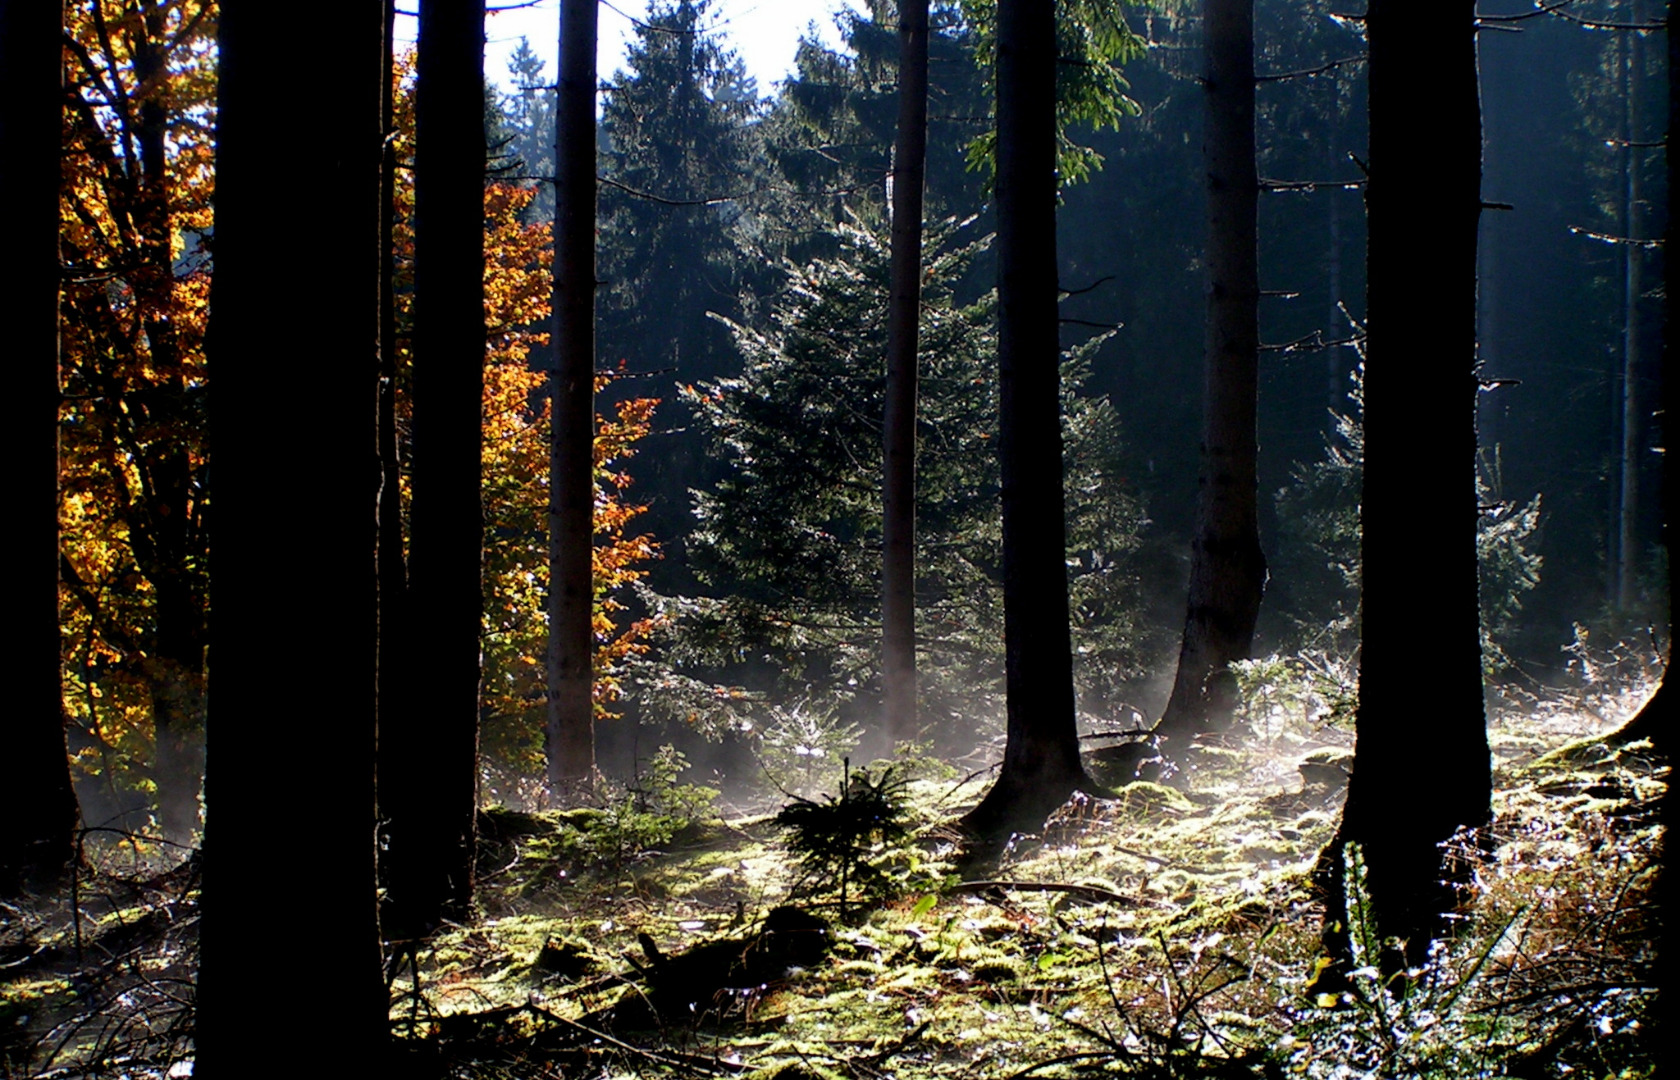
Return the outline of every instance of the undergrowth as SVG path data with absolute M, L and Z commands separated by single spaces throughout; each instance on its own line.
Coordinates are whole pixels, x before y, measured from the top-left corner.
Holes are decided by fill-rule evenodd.
M 1495 724 L 1496 816 L 1455 933 L 1418 968 L 1386 982 L 1373 962 L 1357 965 L 1347 990 L 1328 1001 L 1307 990 L 1319 959 L 1319 910 L 1307 888 L 1314 859 L 1333 835 L 1341 798 L 1333 767 L 1311 771 L 1311 761 L 1345 751 L 1334 673 L 1305 662 L 1254 666 L 1241 736 L 1205 748 L 1186 789 L 1132 783 L 1114 801 L 1072 800 L 1037 834 L 1017 837 L 985 883 L 953 879 L 947 821 L 980 795 L 983 780 L 934 779 L 928 770 L 848 770 L 831 794 L 794 804 L 814 840 L 790 844 L 772 816 L 725 818 L 685 792 L 673 754 L 589 811 L 486 814 L 482 919 L 440 937 L 396 980 L 398 1045 L 418 1047 L 450 1077 L 741 1075 L 763 1080 L 1075 1077 L 1638 1077 L 1651 1075 L 1652 883 L 1661 833 L 1651 809 L 1665 782 L 1645 748 L 1581 741 L 1606 724 L 1565 704 L 1500 716 Z M 101 1042 L 73 1034 L 94 1029 L 69 946 L 69 926 L 35 915 L 4 959 L 5 1076 L 163 1076 L 186 1050 L 180 1041 L 143 1043 L 137 1021 Z M 827 925 L 819 957 L 754 986 L 720 988 L 703 1022 L 636 1023 L 636 1002 L 657 994 L 659 973 L 684 957 L 746 955 L 791 901 Z M 135 892 L 84 927 L 87 947 L 183 899 L 181 892 Z M 182 979 L 179 929 L 131 948 L 123 970 Z M 1355 859 L 1347 920 L 1363 955 L 1375 955 Z M 115 971 L 98 985 L 150 991 Z M 830 900 L 844 866 L 846 908 Z

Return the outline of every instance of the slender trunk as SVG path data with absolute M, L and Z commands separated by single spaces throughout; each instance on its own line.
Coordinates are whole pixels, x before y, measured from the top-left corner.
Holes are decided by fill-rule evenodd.
M 1406 958 L 1419 959 L 1456 899 L 1451 882 L 1463 864 L 1444 863 L 1440 846 L 1460 828 L 1483 826 L 1490 817 L 1491 775 L 1482 693 L 1475 535 L 1476 241 L 1480 208 L 1481 144 L 1474 3 L 1462 0 L 1450 12 L 1401 0 L 1371 0 L 1368 11 L 1371 135 L 1368 205 L 1368 346 L 1365 391 L 1365 485 L 1362 503 L 1363 612 L 1356 756 L 1344 820 L 1323 882 L 1331 899 L 1326 928 L 1340 925 L 1340 844 L 1353 840 L 1363 846 L 1370 899 L 1380 933 L 1404 940 Z M 1417 646 L 1430 641 L 1430 706 L 1416 708 Z M 1417 799 L 1419 755 L 1428 763 L 1430 798 Z M 1327 934 L 1336 956 L 1346 945 Z
M 380 103 L 382 139 L 379 204 L 380 257 L 379 278 L 379 368 L 377 432 L 380 478 L 377 526 L 378 618 L 377 728 L 381 735 L 377 748 L 378 799 L 382 821 L 388 818 L 392 796 L 386 789 L 401 757 L 401 747 L 383 736 L 404 724 L 412 706 L 409 678 L 411 665 L 400 444 L 397 422 L 398 370 L 395 282 L 396 175 L 395 118 L 395 11 L 392 3 L 386 6 L 381 61 L 385 71 Z M 381 860 L 381 877 L 389 886 L 388 860 Z M 381 832 L 381 846 L 388 849 L 389 834 Z
M 918 732 L 915 639 L 915 545 L 917 364 L 928 96 L 928 0 L 904 0 L 900 5 L 899 115 L 892 190 L 891 281 L 888 322 L 886 401 L 883 439 L 884 459 L 883 656 L 884 708 L 887 730 L 894 743 L 913 739 Z
M 1617 425 L 1620 435 L 1618 448 L 1618 502 L 1614 606 L 1619 610 L 1627 611 L 1634 603 L 1638 570 L 1639 461 L 1642 429 L 1639 388 L 1641 379 L 1640 312 L 1643 283 L 1643 248 L 1630 242 L 1622 247 L 1624 279 L 1624 329 Z M 1643 63 L 1643 48 L 1640 34 L 1625 34 L 1625 103 L 1623 161 L 1625 179 L 1623 237 L 1640 239 L 1644 226 L 1641 208 L 1640 160 L 1634 144 L 1639 138 L 1639 102 Z M 1631 5 L 1631 22 L 1641 22 L 1642 8 L 1637 1 Z
M 395 936 L 417 936 L 448 920 L 462 921 L 470 913 L 476 804 L 482 586 L 481 448 L 484 347 L 484 200 L 483 55 L 484 0 L 421 0 L 416 101 L 415 322 L 413 372 L 413 492 L 408 594 L 411 704 L 425 703 L 391 719 L 381 735 L 390 752 L 382 782 L 382 814 L 388 822 L 387 903 Z
M 311 44 L 310 60 L 333 78 L 299 78 L 297 42 L 277 29 L 272 6 L 229 0 L 220 9 L 215 270 L 208 351 L 217 394 L 210 420 L 218 470 L 214 594 L 215 639 L 207 829 L 196 1019 L 196 1077 L 247 1076 L 259 1047 L 264 1070 L 280 1076 L 320 1072 L 321 1047 L 315 1040 L 273 1038 L 273 1019 L 305 1000 L 333 1022 L 332 1070 L 346 1076 L 382 1076 L 388 1025 L 377 919 L 374 779 L 375 735 L 378 270 L 381 46 L 384 20 L 382 0 L 347 0 L 335 7 L 334 30 Z M 277 880 L 277 868 L 308 868 L 305 891 Z M 323 255 L 323 222 L 331 222 L 331 257 Z M 286 962 L 264 963 L 252 952 L 255 933 L 263 954 Z
M 554 302 L 554 365 L 550 380 L 552 443 L 550 470 L 550 551 L 547 750 L 550 794 L 564 801 L 589 784 L 594 768 L 592 577 L 594 318 L 596 170 L 595 114 L 597 7 L 594 0 L 562 0 L 557 120 Z
M 58 202 L 61 125 L 61 8 L 59 4 L 0 0 L 0 205 L 7 209 L 0 223 L 0 244 L 13 268 L 12 278 L 0 293 L 0 324 L 7 328 L 0 350 L 19 387 L 1 431 L 19 489 L 15 536 L 25 546 L 15 573 L 7 575 L 5 607 L 19 636 L 7 651 L 10 694 L 0 766 L 0 897 L 24 886 L 45 886 L 55 879 L 73 858 L 77 811 L 68 765 L 62 697 L 59 604 L 58 467 L 59 380 L 58 363 Z
M 1253 0 L 1204 0 L 1206 133 L 1204 151 L 1208 190 L 1208 299 L 1204 386 L 1204 419 L 1198 511 L 1185 623 L 1175 684 L 1157 731 L 1165 735 L 1168 752 L 1174 756 L 1191 735 L 1228 726 L 1238 701 L 1232 662 L 1248 659 L 1267 574 L 1258 534 L 1257 413 L 1258 379 L 1258 259 Z
M 1035 827 L 1078 788 L 1091 787 L 1079 757 L 1072 671 L 1066 566 L 1060 402 L 1056 240 L 1056 26 L 1054 5 L 1028 0 L 1000 0 L 998 10 L 996 206 L 997 210 L 998 328 L 1007 719 L 1005 756 L 997 782 L 964 821 L 971 834 L 990 839 L 1020 826 Z
M 130 531 L 137 562 L 152 585 L 156 633 L 143 667 L 151 699 L 154 728 L 154 769 L 159 823 L 165 838 L 187 844 L 199 825 L 199 793 L 203 764 L 205 584 L 192 566 L 203 554 L 188 507 L 193 500 L 193 468 L 187 447 L 178 440 L 135 441 L 142 449 L 139 528 Z M 167 130 L 170 119 L 161 93 L 167 76 L 164 46 L 168 33 L 163 6 L 147 5 L 141 13 L 141 26 L 131 34 L 136 80 L 143 89 L 136 111 L 140 168 L 131 208 L 140 261 L 130 279 L 143 316 L 154 393 L 141 405 L 143 426 L 186 430 L 193 421 L 186 411 L 187 379 L 177 325 Z
M 1346 323 L 1342 307 L 1344 296 L 1342 261 L 1342 229 L 1339 192 L 1333 189 L 1325 194 L 1328 219 L 1328 302 L 1325 314 L 1325 337 L 1333 341 L 1342 336 Z M 1344 366 L 1343 347 L 1330 347 L 1325 350 L 1326 370 L 1326 397 L 1328 414 L 1346 413 L 1348 398 L 1348 376 Z M 1333 144 L 1328 155 L 1328 167 L 1333 170 L 1341 168 L 1341 160 Z M 1335 422 L 1332 415 L 1326 417 L 1326 431 L 1333 434 Z

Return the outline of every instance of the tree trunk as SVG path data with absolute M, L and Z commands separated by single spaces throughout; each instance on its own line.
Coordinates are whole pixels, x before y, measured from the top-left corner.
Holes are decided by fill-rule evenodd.
M 193 467 L 187 447 L 179 441 L 154 444 L 139 464 L 142 479 L 138 530 L 131 527 L 130 542 L 139 566 L 153 587 L 156 635 L 142 665 L 151 699 L 154 734 L 153 772 L 160 829 L 167 840 L 189 844 L 199 824 L 199 794 L 203 765 L 206 584 L 193 565 L 203 554 L 192 515 L 185 511 L 193 499 Z M 186 430 L 194 421 L 184 407 L 188 399 L 185 359 L 176 326 L 175 268 L 167 139 L 170 116 L 160 91 L 167 76 L 165 46 L 169 33 L 162 5 L 145 5 L 139 26 L 128 35 L 138 84 L 146 90 L 135 111 L 140 168 L 131 211 L 139 262 L 128 278 L 142 310 L 154 392 L 141 407 L 144 425 Z
M 917 365 L 928 96 L 928 0 L 904 0 L 900 5 L 899 113 L 893 177 L 891 252 L 891 288 L 888 319 L 886 400 L 884 423 L 884 506 L 882 595 L 884 708 L 887 732 L 894 743 L 911 740 L 918 734 L 915 635 L 915 545 Z
M 1639 390 L 1643 374 L 1640 315 L 1642 305 L 1644 249 L 1636 243 L 1622 244 L 1624 317 L 1622 363 L 1614 429 L 1618 433 L 1617 516 L 1612 525 L 1617 534 L 1612 603 L 1617 611 L 1628 611 L 1634 605 L 1639 567 L 1639 459 L 1642 452 L 1643 404 Z M 1643 79 L 1643 46 L 1640 34 L 1624 33 L 1624 114 L 1622 160 L 1625 189 L 1622 235 L 1630 240 L 1641 238 L 1644 232 L 1639 152 L 1634 144 L 1640 140 L 1640 90 Z M 1637 24 L 1643 20 L 1640 4 L 1635 0 L 1630 9 L 1630 21 Z
M 332 78 L 303 77 L 296 40 L 277 25 L 272 6 L 228 0 L 220 10 L 215 264 L 209 354 L 216 389 L 211 425 L 218 475 L 214 577 L 215 647 L 209 758 L 208 829 L 196 1018 L 197 1077 L 248 1075 L 255 1052 L 277 1076 L 319 1073 L 323 1047 L 313 1039 L 274 1039 L 273 1020 L 305 1001 L 333 1022 L 332 1072 L 349 1076 L 382 1075 L 388 1026 L 376 907 L 374 770 L 375 726 L 378 273 L 382 0 L 348 0 L 334 8 L 334 31 L 310 43 L 309 63 Z
M 1671 875 L 1668 837 L 1673 837 L 1674 784 L 1671 780 L 1660 797 L 1659 816 L 1666 833 L 1661 866 L 1653 892 L 1653 902 L 1658 913 L 1656 985 L 1659 989 L 1651 1030 L 1670 1030 L 1675 1013 L 1675 993 L 1673 933 L 1677 918 L 1673 910 L 1676 890 Z M 1671 644 L 1669 663 L 1655 693 L 1616 734 L 1617 741 L 1650 740 L 1657 752 L 1672 763 L 1676 700 L 1673 682 L 1673 652 Z M 1672 446 L 1675 374 L 1675 285 L 1668 280 L 1663 299 L 1663 344 L 1658 433 L 1664 446 Z M 1673 461 L 1665 455 L 1662 475 L 1663 537 L 1671 568 L 1677 501 L 1677 476 Z M 1667 33 L 1668 132 L 1680 131 L 1680 95 L 1676 94 L 1675 79 L 1680 67 L 1680 35 Z M 1670 252 L 1680 251 L 1672 185 L 1667 186 L 1665 249 Z M 1668 611 L 1676 612 L 1675 573 L 1668 575 Z M 1670 177 L 1676 162 L 1671 143 L 1665 150 Z M 1673 6 L 1669 5 L 1668 18 L 1673 20 Z
M 388 822 L 387 901 L 392 936 L 417 937 L 448 919 L 461 922 L 470 912 L 476 803 L 482 585 L 481 448 L 484 350 L 484 187 L 485 165 L 483 74 L 484 0 L 421 0 L 416 101 L 415 324 L 413 362 L 413 490 L 409 568 L 411 694 L 405 715 L 389 717 L 380 742 L 390 748 L 381 782 L 381 815 Z
M 593 509 L 593 418 L 596 167 L 595 115 L 597 8 L 594 0 L 562 0 L 556 158 L 555 270 L 553 311 L 555 359 L 549 386 L 552 412 L 548 676 L 548 776 L 552 797 L 565 801 L 589 784 L 594 772 L 592 519 Z
M 61 125 L 62 6 L 33 0 L 0 0 L 0 207 L 0 245 L 14 269 L 11 283 L 0 291 L 0 324 L 8 328 L 0 352 L 17 381 L 18 391 L 7 422 L 0 426 L 20 490 L 16 520 L 25 554 L 7 579 L 5 607 L 19 636 L 7 651 L 10 693 L 4 747 L 0 752 L 0 897 L 26 886 L 47 886 L 74 858 L 77 807 L 69 773 L 62 698 L 59 605 L 58 464 L 59 383 L 58 360 L 58 204 Z
M 1486 825 L 1490 815 L 1491 775 L 1482 693 L 1475 535 L 1476 241 L 1480 208 L 1481 142 L 1474 4 L 1463 0 L 1449 12 L 1404 0 L 1372 0 L 1368 13 L 1371 137 L 1368 191 L 1368 345 L 1365 390 L 1365 484 L 1362 502 L 1363 607 L 1356 756 L 1343 822 L 1323 881 L 1331 899 L 1326 928 L 1341 925 L 1341 845 L 1352 840 L 1363 847 L 1371 905 L 1380 934 L 1404 939 L 1406 959 L 1419 960 L 1455 901 L 1452 862 L 1444 863 L 1440 845 L 1461 828 Z M 1419 663 L 1428 664 L 1428 696 L 1418 695 Z M 1346 948 L 1329 934 L 1334 956 Z M 1428 783 L 1428 798 L 1418 798 L 1419 782 Z
M 1194 734 L 1228 726 L 1238 703 L 1236 681 L 1228 665 L 1249 657 L 1266 578 L 1266 565 L 1258 535 L 1257 414 L 1258 378 L 1258 259 L 1253 0 L 1203 0 L 1206 61 L 1204 157 L 1208 190 L 1208 299 L 1204 387 L 1204 420 L 1198 510 L 1186 615 L 1176 680 L 1160 724 L 1169 756 Z
M 382 147 L 379 196 L 380 262 L 379 298 L 380 314 L 377 439 L 381 474 L 377 522 L 378 622 L 377 726 L 380 733 L 376 767 L 381 818 L 387 820 L 391 805 L 401 801 L 401 795 L 389 789 L 406 747 L 387 734 L 400 730 L 411 714 L 409 614 L 398 410 L 398 356 L 395 281 L 396 176 L 395 117 L 395 5 L 387 5 L 381 61 L 385 68 L 381 102 Z M 389 859 L 381 859 L 382 881 L 389 887 Z M 382 928 L 390 935 L 392 920 L 382 917 Z M 381 847 L 388 850 L 389 834 L 381 831 Z
M 1000 414 L 1007 716 L 1005 756 L 997 782 L 963 822 L 970 832 L 985 839 L 1039 824 L 1077 789 L 1091 786 L 1079 758 L 1072 671 L 1066 567 L 1059 367 L 1056 241 L 1057 162 L 1055 97 L 1057 52 L 1054 5 L 1027 0 L 999 0 L 998 17 L 996 181 Z

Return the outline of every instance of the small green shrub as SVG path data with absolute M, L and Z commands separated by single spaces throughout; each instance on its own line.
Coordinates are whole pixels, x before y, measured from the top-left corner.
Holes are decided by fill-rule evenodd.
M 805 700 L 771 708 L 771 721 L 764 727 L 759 744 L 760 759 L 772 782 L 784 791 L 799 797 L 808 797 L 833 780 L 836 763 L 843 761 L 858 743 L 860 732 L 857 726 L 840 719 L 834 702 L 823 703 Z
M 701 785 L 680 783 L 680 775 L 690 767 L 684 755 L 669 745 L 663 745 L 629 783 L 605 785 L 603 807 L 571 811 L 561 816 L 555 854 L 564 857 L 621 865 L 641 855 L 670 843 L 677 835 L 707 817 L 718 793 Z
M 895 878 L 886 870 L 885 850 L 910 835 L 903 782 L 890 766 L 872 776 L 868 769 L 850 770 L 849 760 L 843 762 L 842 781 L 837 795 L 828 795 L 820 802 L 799 798 L 778 812 L 774 822 L 788 833 L 788 845 L 802 865 L 806 885 L 821 890 L 833 889 L 838 891 L 842 916 L 853 892 L 861 898 L 878 899 L 892 894 Z

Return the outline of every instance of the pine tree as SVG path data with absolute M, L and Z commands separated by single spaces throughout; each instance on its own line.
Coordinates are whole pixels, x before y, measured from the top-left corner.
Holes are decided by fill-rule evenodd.
M 1453 904 L 1452 871 L 1440 848 L 1458 829 L 1485 826 L 1491 812 L 1491 767 L 1483 704 L 1475 530 L 1476 273 L 1482 142 L 1473 4 L 1456 4 L 1449 17 L 1401 0 L 1373 0 L 1369 10 L 1371 131 L 1369 210 L 1369 337 L 1366 368 L 1362 516 L 1362 622 L 1356 752 L 1346 808 L 1325 882 L 1331 896 L 1330 945 L 1338 958 L 1336 905 L 1342 895 L 1341 844 L 1362 845 L 1371 903 L 1381 935 L 1401 939 L 1405 963 L 1420 960 Z M 1430 708 L 1413 707 L 1417 642 L 1433 642 Z M 1428 748 L 1431 798 L 1416 798 L 1418 748 Z M 1429 71 L 1427 108 L 1419 99 L 1419 71 Z M 1438 270 L 1425 280 L 1414 272 L 1423 258 Z
M 1231 663 L 1249 658 L 1267 573 L 1259 536 L 1258 493 L 1259 299 L 1258 183 L 1255 140 L 1254 0 L 1205 0 L 1203 11 L 1207 73 L 1203 83 L 1206 106 L 1204 144 L 1208 197 L 1208 297 L 1199 501 L 1184 629 L 1174 686 L 1157 730 L 1165 736 L 1166 752 L 1173 756 L 1191 735 L 1229 725 L 1238 701 Z
M 413 444 L 407 611 L 410 620 L 406 655 L 380 658 L 407 668 L 407 712 L 382 715 L 380 798 L 386 829 L 387 910 L 394 936 L 420 936 L 448 919 L 460 921 L 470 914 L 477 796 L 483 529 L 481 489 L 485 341 L 484 282 L 484 204 L 485 168 L 482 51 L 484 0 L 421 0 L 416 87 L 413 343 L 411 424 Z
M 9 329 L 5 353 L 20 388 L 5 430 L 7 456 L 20 473 L 19 525 L 30 555 L 8 587 L 9 604 L 21 637 L 9 651 L 13 695 L 5 749 L 0 754 L 0 896 L 10 895 L 20 884 L 48 882 L 72 861 L 77 811 L 66 754 L 59 631 L 58 440 L 58 247 L 57 238 L 61 94 L 61 10 L 58 5 L 7 0 L 0 4 L 0 204 L 8 209 L 0 234 L 18 277 L 0 293 L 0 321 Z
M 551 797 L 565 802 L 592 786 L 595 765 L 593 683 L 593 443 L 596 330 L 597 203 L 595 114 L 597 11 L 595 0 L 563 0 L 560 29 L 560 63 L 556 147 L 552 345 L 555 353 L 548 387 L 552 422 L 549 478 L 548 643 L 546 661 L 548 709 L 547 736 L 548 778 Z
M 740 316 L 740 292 L 749 281 L 750 263 L 740 256 L 740 238 L 756 224 L 742 199 L 760 184 L 751 122 L 759 115 L 758 91 L 740 61 L 704 23 L 706 0 L 654 1 L 630 44 L 626 69 L 617 74 L 602 103 L 600 275 L 604 282 L 599 313 L 599 355 L 602 368 L 659 373 L 660 384 L 688 383 L 728 373 L 733 357 L 728 333 L 711 315 Z M 692 436 L 678 434 L 648 458 L 642 485 L 650 506 L 646 528 L 662 537 L 679 540 L 688 531 L 688 492 L 705 475 L 698 444 Z M 681 581 L 683 564 L 679 550 L 655 574 L 662 581 Z M 670 422 L 678 430 L 687 427 L 679 416 Z
M 508 64 L 511 89 L 501 100 L 501 112 L 512 140 L 503 150 L 518 181 L 533 188 L 535 196 L 524 211 L 524 221 L 550 223 L 554 214 L 554 157 L 557 91 L 546 77 L 546 66 L 523 37 Z
M 883 721 L 893 741 L 911 740 L 918 732 L 914 627 L 914 560 L 918 355 L 928 97 L 928 12 L 926 0 L 906 0 L 902 7 L 900 33 L 902 44 L 898 85 L 900 107 L 895 144 L 892 195 L 892 279 L 888 313 L 887 380 L 884 419 L 882 619 L 883 623 Z
M 886 392 L 881 352 L 891 271 L 887 238 L 855 224 L 837 229 L 827 243 L 837 254 L 789 268 L 762 330 L 733 326 L 743 374 L 696 387 L 690 397 L 721 475 L 697 500 L 693 561 L 709 599 L 688 598 L 673 606 L 682 615 L 672 656 L 679 674 L 771 692 L 779 699 L 807 695 L 839 701 L 842 719 L 873 725 L 881 682 L 879 564 L 882 531 L 880 414 Z M 924 732 L 942 749 L 966 751 L 1002 711 L 996 377 L 990 296 L 965 306 L 952 296 L 984 246 L 946 222 L 930 231 L 922 307 L 916 552 L 916 642 Z M 1139 623 L 1138 583 L 1131 559 L 1144 515 L 1121 476 L 1119 428 L 1109 402 L 1080 395 L 1097 342 L 1064 360 L 1063 430 L 1068 446 L 1068 543 L 1079 686 L 1088 711 L 1101 713 L 1125 680 L 1140 675 L 1147 650 Z M 640 693 L 657 698 L 672 688 L 655 680 Z M 693 701 L 672 698 L 670 708 L 692 708 Z
M 272 9 L 242 0 L 222 3 L 218 30 L 216 263 L 209 354 L 218 392 L 210 422 L 217 455 L 216 637 L 195 1039 L 197 1076 L 248 1076 L 255 1047 L 276 1075 L 306 1075 L 320 1066 L 320 1047 L 313 1039 L 272 1039 L 272 1018 L 306 999 L 333 1019 L 333 1067 L 347 1075 L 381 1075 L 390 1030 L 378 928 L 375 834 L 376 422 L 383 80 L 387 71 L 384 2 L 365 0 L 338 5 L 332 33 L 313 43 L 311 55 L 333 78 L 298 78 L 296 41 L 276 31 Z M 277 734 L 315 732 L 331 744 L 315 754 L 276 753 Z M 308 867 L 306 896 L 275 881 L 275 867 Z M 314 957 L 312 964 L 252 962 L 252 928 L 260 928 L 262 948 L 280 958 Z
M 1065 557 L 1065 516 L 1062 494 L 1063 448 L 1059 420 L 1060 407 L 1056 245 L 1057 161 L 1057 23 L 1055 7 L 1018 0 L 999 0 L 996 15 L 996 136 L 994 148 L 998 241 L 999 460 L 1001 485 L 1007 739 L 1002 769 L 984 798 L 964 819 L 965 828 L 986 844 L 1024 824 L 1037 825 L 1076 790 L 1093 786 L 1081 762 L 1077 737 Z

